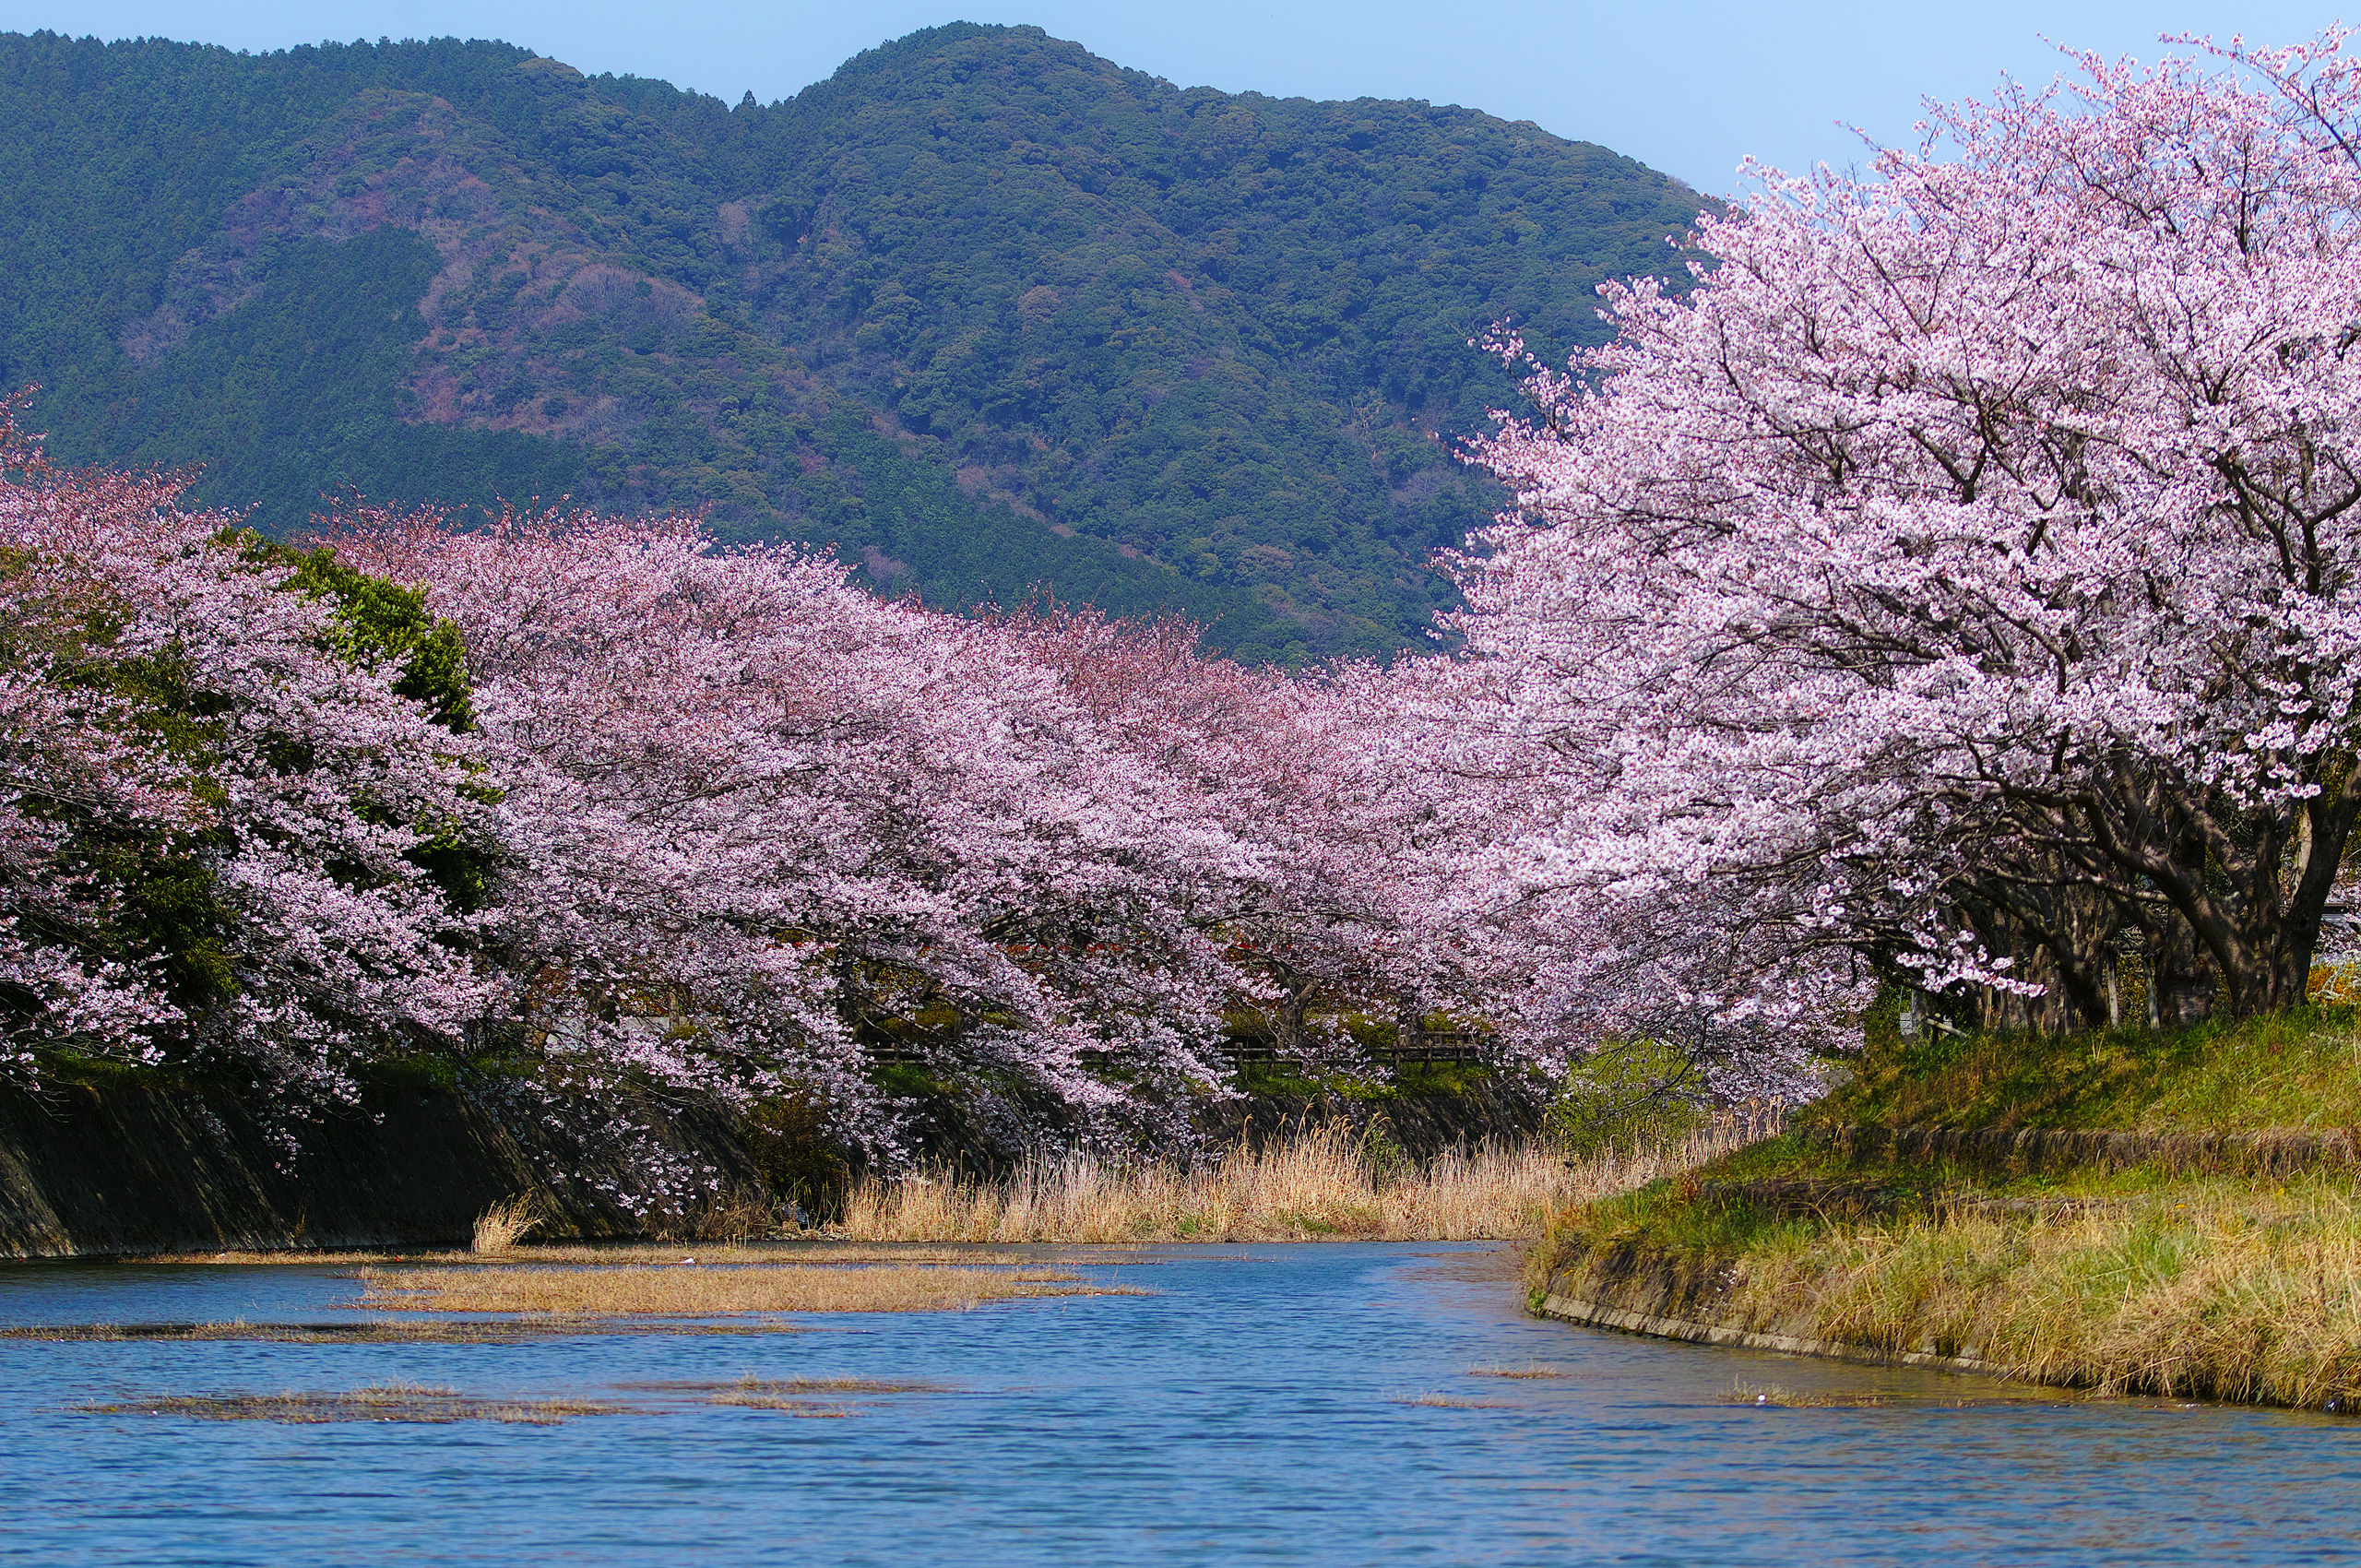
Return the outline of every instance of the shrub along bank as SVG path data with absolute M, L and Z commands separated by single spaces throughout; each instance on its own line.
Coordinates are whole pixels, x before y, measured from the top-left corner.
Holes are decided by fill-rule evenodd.
M 2361 1190 L 2353 1129 L 2361 1124 L 2361 1023 L 2350 1011 L 2309 1011 L 2167 1034 L 1952 1037 L 1873 1046 L 1854 1079 L 1787 1134 L 1631 1194 L 1570 1206 L 1532 1254 L 1533 1307 L 1552 1316 L 1665 1334 L 1883 1360 L 1928 1359 L 2057 1385 L 2348 1410 L 2361 1395 Z

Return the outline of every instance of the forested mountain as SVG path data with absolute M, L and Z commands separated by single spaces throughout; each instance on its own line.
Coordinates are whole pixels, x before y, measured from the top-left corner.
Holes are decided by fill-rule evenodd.
M 720 535 L 832 542 L 878 587 L 948 604 L 1021 600 L 1039 587 L 1123 612 L 1171 607 L 1213 623 L 1213 643 L 1252 659 L 1387 650 L 1415 639 L 1449 589 L 1423 563 L 1489 510 L 1498 493 L 1452 460 L 1452 444 L 1514 390 L 1466 340 L 1507 316 L 1548 352 L 1597 338 L 1593 286 L 1604 277 L 1669 269 L 1699 199 L 1680 184 L 1608 151 L 1457 108 L 1372 101 L 1330 103 L 1179 89 L 1030 30 L 955 25 L 872 50 L 788 102 L 731 106 L 649 80 L 596 77 L 508 44 L 448 41 L 298 49 L 262 56 L 176 43 L 0 36 L 0 386 L 42 385 L 30 419 L 64 460 L 209 465 L 194 495 L 288 532 L 332 490 L 408 502 L 570 495 L 609 509 L 709 506 Z

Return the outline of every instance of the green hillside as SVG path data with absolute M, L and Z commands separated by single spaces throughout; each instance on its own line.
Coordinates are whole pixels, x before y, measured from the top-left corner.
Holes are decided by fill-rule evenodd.
M 869 51 L 789 102 L 735 107 L 638 78 L 593 78 L 508 44 L 442 41 L 243 54 L 196 45 L 0 35 L 0 386 L 42 385 L 33 420 L 65 459 L 208 464 L 196 493 L 286 533 L 335 491 L 407 501 L 572 495 L 607 508 L 706 506 L 721 534 L 832 543 L 878 587 L 954 605 L 1053 592 L 1129 612 L 1171 608 L 1211 623 L 1218 647 L 1287 660 L 1414 643 L 1449 588 L 1424 564 L 1498 502 L 1450 453 L 1514 388 L 1466 339 L 1507 317 L 1550 353 L 1596 338 L 1598 280 L 1670 267 L 1698 199 L 1682 185 L 1608 151 L 1457 108 L 1370 101 L 1325 103 L 1180 89 L 1029 30 L 959 24 Z

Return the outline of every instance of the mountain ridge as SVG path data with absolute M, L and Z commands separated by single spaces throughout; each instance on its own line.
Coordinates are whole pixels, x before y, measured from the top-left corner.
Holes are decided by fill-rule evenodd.
M 1462 109 L 1366 99 L 1338 104 L 1178 88 L 1029 29 L 956 23 L 867 50 L 789 101 L 733 107 L 638 77 L 590 77 L 513 45 L 436 41 L 235 55 L 204 46 L 0 36 L 0 380 L 45 385 L 34 414 L 69 461 L 213 462 L 196 493 L 287 532 L 320 493 L 352 487 L 400 502 L 564 494 L 609 509 L 706 507 L 720 537 L 829 542 L 875 587 L 959 606 L 1048 590 L 1126 613 L 1177 612 L 1210 624 L 1216 647 L 1285 662 L 1413 646 L 1451 590 L 1426 563 L 1501 501 L 1451 450 L 1513 386 L 1466 340 L 1508 315 L 1551 351 L 1598 338 L 1591 290 L 1601 278 L 1678 267 L 1667 240 L 1694 220 L 1695 194 L 1619 155 Z

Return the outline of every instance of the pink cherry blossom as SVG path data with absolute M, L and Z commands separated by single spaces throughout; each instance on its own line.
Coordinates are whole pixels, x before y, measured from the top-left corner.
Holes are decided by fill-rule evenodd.
M 9 627 L 0 675 L 7 809 L 0 816 L 0 976 L 19 1067 L 35 1039 L 149 1062 L 170 1057 L 223 1062 L 299 1099 L 350 1096 L 355 1058 L 392 1050 L 446 1049 L 481 1011 L 490 991 L 469 954 L 477 921 L 453 909 L 413 858 L 428 842 L 484 840 L 492 823 L 468 779 L 474 746 L 389 688 L 397 672 L 361 668 L 337 651 L 326 605 L 281 587 L 285 573 L 254 558 L 223 516 L 178 510 L 181 481 L 169 476 L 53 472 L 16 429 L 16 404 L 0 410 L 0 587 Z M 141 940 L 146 913 L 127 879 L 160 857 L 174 857 L 206 889 L 198 930 L 177 954 Z M 168 972 L 174 961 L 210 967 L 202 985 Z

